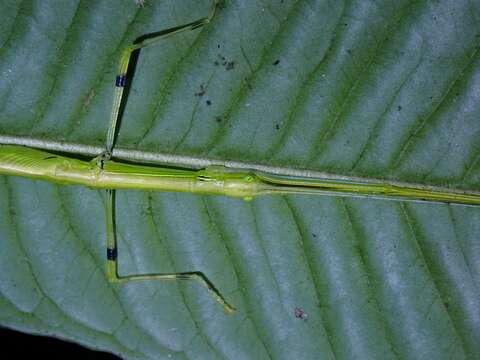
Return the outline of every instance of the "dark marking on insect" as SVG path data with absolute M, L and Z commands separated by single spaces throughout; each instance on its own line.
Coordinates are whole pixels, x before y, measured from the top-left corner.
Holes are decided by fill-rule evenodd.
M 107 248 L 107 260 L 114 261 L 116 260 L 117 256 L 117 252 L 116 248 Z
M 124 74 L 119 74 L 121 75 L 117 75 L 115 85 L 118 87 L 125 87 L 126 83 L 126 75 Z
M 211 176 L 207 175 L 198 175 L 197 178 L 200 181 L 204 182 L 208 182 L 213 180 Z
M 296 307 L 295 306 L 294 313 L 295 317 L 301 319 L 305 321 L 307 320 L 308 316 L 302 308 Z
M 278 59 L 274 61 L 273 64 L 275 66 L 277 66 L 280 62 L 280 60 Z
M 227 62 L 225 69 L 228 70 L 226 71 L 232 70 L 234 69 L 235 63 L 234 61 L 231 61 Z

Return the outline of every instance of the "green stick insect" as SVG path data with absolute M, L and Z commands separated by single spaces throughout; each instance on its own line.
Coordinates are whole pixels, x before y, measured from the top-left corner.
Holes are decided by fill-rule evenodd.
M 474 205 L 480 205 L 480 194 L 454 191 L 437 187 L 430 187 L 401 183 L 359 179 L 354 181 L 332 178 L 313 178 L 272 174 L 266 172 L 214 166 L 199 170 L 171 168 L 132 164 L 112 160 L 112 155 L 124 92 L 130 58 L 133 52 L 156 43 L 165 38 L 182 32 L 197 29 L 210 23 L 216 13 L 220 0 L 215 0 L 210 14 L 206 17 L 190 23 L 161 31 L 156 35 L 129 46 L 122 53 L 119 64 L 105 149 L 103 153 L 90 161 L 84 161 L 31 148 L 14 145 L 0 145 L 0 174 L 26 177 L 44 180 L 60 184 L 84 185 L 93 188 L 106 189 L 107 199 L 105 207 L 107 255 L 107 279 L 113 282 L 123 282 L 135 280 L 194 280 L 205 286 L 209 292 L 223 307 L 226 313 L 232 313 L 234 309 L 201 271 L 121 276 L 118 271 L 118 262 L 114 220 L 114 189 L 130 189 L 154 191 L 184 192 L 228 196 L 250 200 L 254 197 L 267 194 L 274 195 L 303 194 L 384 198 L 407 201 L 420 201 Z

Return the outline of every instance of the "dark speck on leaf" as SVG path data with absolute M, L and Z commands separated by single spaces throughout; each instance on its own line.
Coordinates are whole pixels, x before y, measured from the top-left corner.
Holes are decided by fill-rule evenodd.
M 233 70 L 235 65 L 235 61 L 228 61 L 225 56 L 223 56 L 220 54 L 218 54 L 218 59 L 214 61 L 214 64 L 217 66 L 221 64 L 223 66 L 224 66 L 227 71 L 229 70 Z
M 280 60 L 278 59 L 274 61 L 273 65 L 275 65 L 275 66 L 279 64 L 280 62 Z
M 199 91 L 195 93 L 195 97 L 196 96 L 202 97 L 205 93 L 205 91 L 204 84 L 202 84 L 200 85 L 200 89 Z
M 279 124 L 275 124 L 275 129 L 278 130 L 280 129 L 280 125 Z
M 318 236 L 314 233 L 312 233 L 312 236 L 315 238 Z
M 211 100 L 206 100 L 206 105 L 209 106 L 212 104 Z
M 297 307 L 294 309 L 294 313 L 295 317 L 301 319 L 305 321 L 307 320 L 308 316 L 302 308 Z
M 215 118 L 215 119 L 217 123 L 221 123 L 222 121 L 222 117 L 218 116 Z
M 400 105 L 397 107 L 398 111 L 401 111 L 402 110 L 402 106 Z

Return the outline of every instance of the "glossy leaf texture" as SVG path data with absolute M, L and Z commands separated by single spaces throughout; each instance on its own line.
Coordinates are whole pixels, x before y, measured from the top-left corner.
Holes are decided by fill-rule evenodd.
M 93 348 L 109 351 L 129 359 L 389 359 L 471 359 L 480 357 L 480 208 L 364 199 L 301 196 L 260 198 L 250 202 L 220 197 L 117 191 L 117 220 L 121 273 L 203 271 L 239 311 L 226 317 L 219 306 L 198 284 L 154 282 L 110 284 L 105 279 L 105 228 L 103 192 L 9 177 L 0 177 L 0 324 L 14 329 L 68 339 Z M 210 26 L 171 38 L 160 45 L 140 51 L 116 146 L 128 149 L 329 172 L 338 175 L 381 178 L 478 191 L 480 187 L 480 2 L 463 0 L 437 1 L 227 0 Z M 143 8 L 130 1 L 33 1 L 2 0 L 0 8 L 0 134 L 91 145 L 104 145 L 117 61 L 123 48 L 141 35 L 198 19 L 208 13 L 210 2 L 193 0 L 146 1 Z

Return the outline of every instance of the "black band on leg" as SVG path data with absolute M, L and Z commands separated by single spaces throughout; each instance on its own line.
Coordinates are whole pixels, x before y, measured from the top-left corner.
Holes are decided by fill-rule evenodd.
M 122 75 L 117 75 L 116 80 L 115 86 L 116 85 L 118 87 L 125 87 L 126 83 L 126 75 L 124 74 L 120 74 Z
M 116 248 L 107 248 L 107 260 L 115 261 L 117 257 L 117 252 Z

